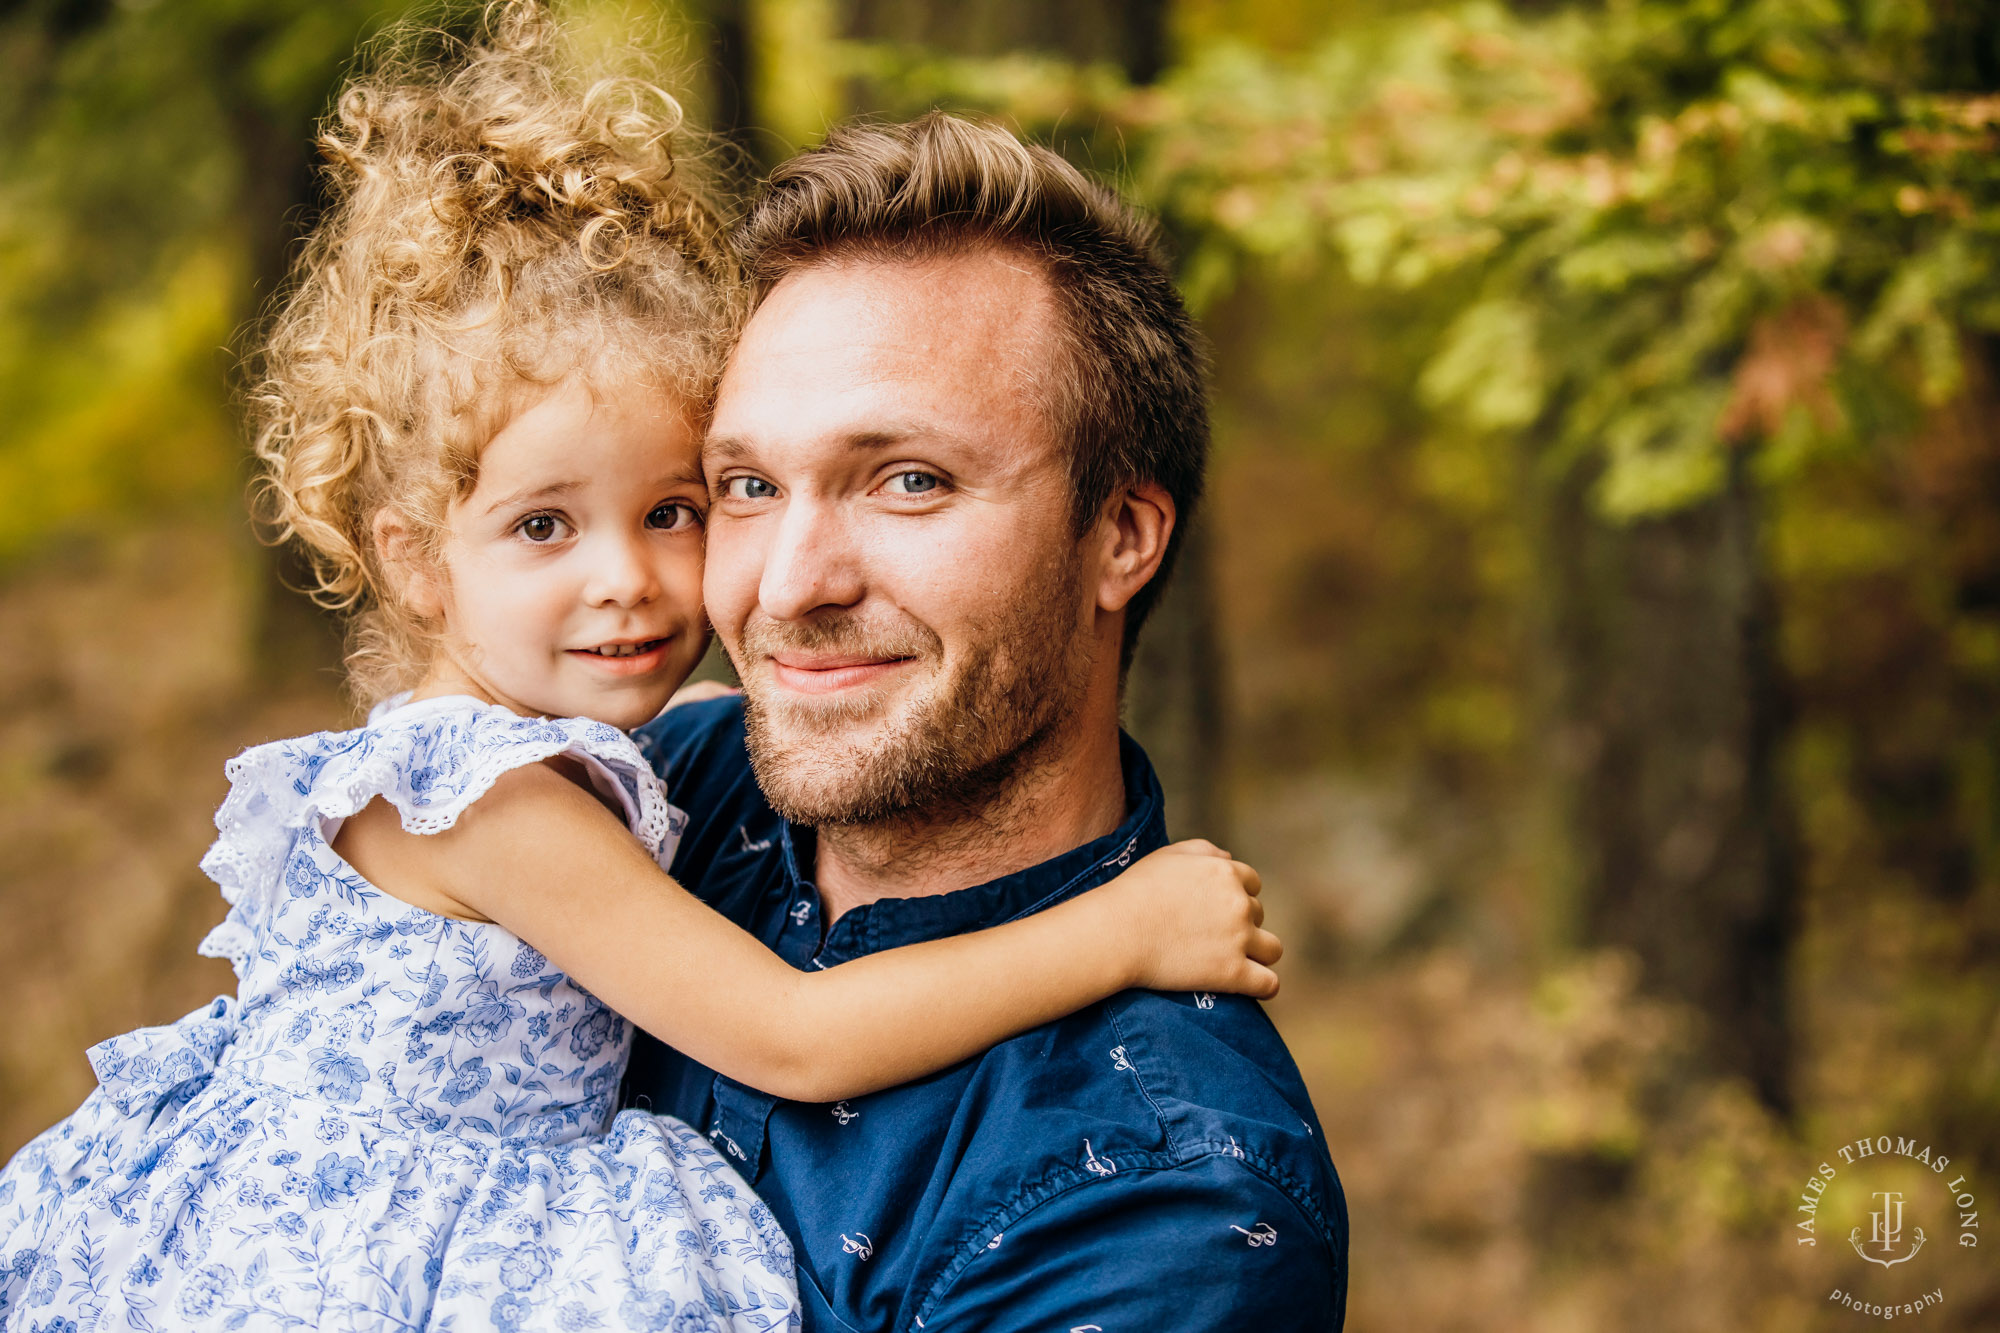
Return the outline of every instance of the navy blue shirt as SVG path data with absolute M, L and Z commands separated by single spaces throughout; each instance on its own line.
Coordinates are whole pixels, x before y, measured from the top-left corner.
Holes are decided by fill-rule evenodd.
M 809 1333 L 1003 1330 L 1128 1332 L 1178 1330 L 1335 1331 L 1345 1318 L 1347 1224 L 1343 1195 L 1300 1074 L 1259 1005 L 1239 996 L 1128 991 L 918 1082 L 827 1106 L 780 1101 L 721 1076 L 641 1034 L 626 1081 L 627 1102 L 676 1115 L 702 1129 L 769 1204 L 795 1245 Z M 955 934 L 1028 915 L 1103 883 L 1166 840 L 1159 787 L 1143 751 L 1122 739 L 1128 817 L 1114 833 L 1018 874 L 945 895 L 882 900 L 850 910 L 826 930 L 812 874 L 812 832 L 787 825 L 761 797 L 748 761 L 738 699 L 681 706 L 642 730 L 640 740 L 690 820 L 672 867 L 679 880 L 800 968 L 828 967 L 878 950 Z

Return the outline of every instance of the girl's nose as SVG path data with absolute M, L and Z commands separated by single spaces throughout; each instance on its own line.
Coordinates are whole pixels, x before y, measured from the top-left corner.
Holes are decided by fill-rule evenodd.
M 631 607 L 641 605 L 658 597 L 661 587 L 659 576 L 646 545 L 641 541 L 619 538 L 606 538 L 591 554 L 590 570 L 584 590 L 584 599 L 591 606 Z

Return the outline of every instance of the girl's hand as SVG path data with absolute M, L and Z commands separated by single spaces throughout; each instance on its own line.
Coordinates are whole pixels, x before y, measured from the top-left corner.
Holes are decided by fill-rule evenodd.
M 1272 969 L 1283 953 L 1280 940 L 1262 927 L 1261 880 L 1258 871 L 1204 840 L 1175 843 L 1146 857 L 1106 886 L 1116 894 L 1107 904 L 1118 913 L 1120 934 L 1136 944 L 1134 986 L 1147 989 L 1234 992 L 1268 1000 L 1278 992 L 1279 981 Z

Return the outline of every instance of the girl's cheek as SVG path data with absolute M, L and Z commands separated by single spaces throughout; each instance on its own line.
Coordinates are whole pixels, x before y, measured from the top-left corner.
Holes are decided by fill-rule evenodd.
M 701 543 L 691 542 L 687 551 L 678 554 L 668 567 L 664 581 L 678 601 L 690 606 L 699 606 L 701 599 L 705 560 L 705 548 Z

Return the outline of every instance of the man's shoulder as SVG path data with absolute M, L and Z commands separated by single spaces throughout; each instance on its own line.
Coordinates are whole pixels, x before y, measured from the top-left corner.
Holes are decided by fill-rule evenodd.
M 1241 996 L 1129 991 L 1045 1030 L 1002 1045 L 1040 1067 L 1031 1086 L 1070 1088 L 1067 1107 L 1077 1144 L 1058 1146 L 1058 1162 L 1073 1157 L 1081 1170 L 1101 1178 L 1129 1169 L 1179 1171 L 1201 1165 L 1200 1179 L 1232 1178 L 1232 1171 L 1212 1172 L 1225 1162 L 1285 1193 L 1331 1244 L 1345 1231 L 1344 1200 L 1324 1138 L 1298 1067 L 1259 1004 Z M 1022 1105 L 1021 1112 L 1046 1126 L 1046 1108 Z M 1093 1126 L 1098 1131 L 1087 1149 L 1080 1141 Z
M 1306 1086 L 1289 1050 L 1260 1003 L 1240 995 L 1130 990 L 1105 1005 L 1118 1044 L 1105 1058 L 1131 1066 L 1131 1076 L 1142 1086 L 1178 1156 L 1187 1161 L 1212 1155 L 1242 1162 L 1280 1187 L 1331 1235 L 1344 1212 L 1338 1180 Z
M 1239 1316 L 1271 1329 L 1337 1329 L 1344 1297 L 1348 1227 L 1342 1190 L 1298 1070 L 1259 1006 L 1243 997 L 1128 992 L 1090 1011 L 998 1047 L 1010 1066 L 993 1070 L 976 1134 L 995 1137 L 989 1151 L 972 1146 L 959 1168 L 981 1160 L 995 1168 L 994 1206 L 939 1265 L 919 1304 L 925 1322 L 938 1327 L 963 1322 L 998 1328 L 1112 1326 L 1111 1312 L 1137 1327 L 1231 1327 Z M 1025 1307 L 1035 1310 L 1037 1321 L 1016 1318 Z

